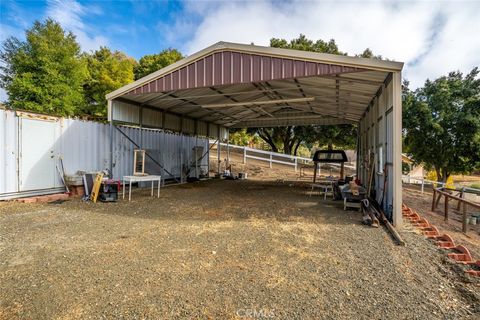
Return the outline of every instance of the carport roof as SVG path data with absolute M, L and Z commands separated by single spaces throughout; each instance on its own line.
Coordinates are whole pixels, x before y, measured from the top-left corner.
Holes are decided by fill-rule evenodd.
M 258 46 L 220 42 L 123 87 L 107 95 L 107 99 L 156 109 L 186 117 L 214 123 L 227 127 L 260 127 L 292 125 L 353 123 L 358 122 L 375 96 L 384 86 L 391 72 L 401 71 L 403 63 L 390 61 Z

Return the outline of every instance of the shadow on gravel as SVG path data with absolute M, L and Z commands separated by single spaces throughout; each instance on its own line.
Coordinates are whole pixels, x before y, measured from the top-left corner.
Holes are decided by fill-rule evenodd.
M 150 197 L 150 189 L 135 189 L 132 193 L 132 201 L 121 199 L 115 203 L 99 203 L 95 204 L 78 200 L 69 201 L 60 205 L 55 205 L 56 208 L 61 207 L 99 214 L 105 214 L 115 216 L 126 216 L 140 219 L 171 220 L 213 220 L 217 221 L 228 220 L 263 219 L 282 221 L 286 222 L 297 219 L 301 219 L 306 223 L 324 223 L 340 225 L 359 224 L 361 219 L 359 212 L 355 210 L 343 211 L 343 202 L 325 198 L 317 194 L 310 196 L 310 188 L 308 182 L 286 181 L 277 182 L 273 181 L 237 180 L 233 181 L 225 180 L 211 180 L 183 185 L 166 187 L 161 190 L 160 198 Z

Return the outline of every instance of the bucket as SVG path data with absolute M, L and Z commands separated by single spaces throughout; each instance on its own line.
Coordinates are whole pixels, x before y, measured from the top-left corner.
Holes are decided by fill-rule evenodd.
M 469 220 L 470 220 L 470 224 L 472 225 L 476 225 L 478 221 L 478 218 L 476 217 L 470 217 Z
M 247 179 L 247 173 L 245 172 L 239 172 L 238 177 L 239 179 L 243 180 Z

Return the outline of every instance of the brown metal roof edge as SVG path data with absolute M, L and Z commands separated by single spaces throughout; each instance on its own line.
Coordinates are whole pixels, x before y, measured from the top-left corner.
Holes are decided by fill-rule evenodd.
M 106 95 L 106 100 L 111 100 L 124 94 L 149 82 L 154 80 L 214 53 L 229 50 L 241 53 L 245 53 L 263 55 L 267 55 L 271 57 L 294 59 L 320 63 L 331 64 L 372 70 L 389 72 L 402 70 L 403 66 L 402 62 L 387 61 L 376 59 L 372 59 L 331 54 L 311 52 L 298 50 L 268 47 L 224 42 L 219 42 L 185 58 L 122 87 Z

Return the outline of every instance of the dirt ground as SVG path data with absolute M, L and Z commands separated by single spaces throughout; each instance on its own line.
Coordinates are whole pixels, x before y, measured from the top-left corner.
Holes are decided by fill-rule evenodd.
M 431 211 L 431 205 L 433 196 L 431 187 L 425 187 L 425 192 L 422 194 L 419 186 L 411 184 L 404 184 L 403 202 L 410 207 L 418 211 L 420 215 L 436 226 L 441 233 L 448 233 L 453 237 L 457 244 L 466 245 L 476 259 L 480 259 L 480 224 L 474 225 L 469 225 L 467 235 L 462 232 L 461 213 L 457 210 L 457 202 L 450 203 L 449 209 L 449 220 L 445 223 L 443 214 L 444 202 L 444 198 L 439 202 L 438 209 L 434 212 Z M 261 180 L 273 180 L 282 179 L 311 182 L 313 175 L 313 166 L 308 166 L 302 171 L 304 175 L 300 177 L 300 170 L 295 172 L 294 167 L 276 164 L 270 169 L 268 162 L 251 159 L 247 159 L 247 163 L 243 165 L 243 155 L 235 152 L 230 152 L 230 158 L 233 172 L 236 173 L 243 171 L 248 172 L 249 176 Z M 480 183 L 480 176 L 465 176 L 459 175 L 454 177 L 455 182 L 467 186 L 473 183 Z M 339 167 L 323 165 L 322 175 L 329 175 L 338 176 L 339 172 Z M 211 156 L 210 168 L 216 170 L 217 160 L 215 151 Z M 479 213 L 480 211 L 468 207 L 468 214 Z M 471 201 L 479 202 L 480 198 L 478 196 L 473 198 L 469 197 Z M 352 174 L 355 172 L 346 168 L 345 174 Z M 226 152 L 222 152 L 221 159 L 227 158 Z
M 296 172 L 295 167 L 281 164 L 273 163 L 271 169 L 269 166 L 269 162 L 248 158 L 245 164 L 243 162 L 243 153 L 231 151 L 229 157 L 229 162 L 232 167 L 233 174 L 238 175 L 239 172 L 247 172 L 249 177 L 258 180 L 268 181 L 277 180 L 300 181 L 311 182 L 313 177 L 314 171 L 313 165 L 299 164 Z M 317 177 L 333 176 L 338 177 L 340 170 L 338 166 L 326 164 L 322 164 Z M 214 148 L 211 153 L 210 162 L 210 170 L 212 175 L 217 172 L 218 164 L 218 160 L 216 151 Z M 221 153 L 221 171 L 225 170 L 225 165 L 227 157 L 227 153 L 223 151 Z M 345 167 L 344 172 L 345 175 L 350 175 L 354 173 L 352 169 Z
M 24 204 L 9 202 L 0 202 L 0 319 L 238 319 L 253 318 L 308 319 L 478 319 L 480 312 L 479 280 L 464 275 L 461 267 L 450 262 L 441 251 L 408 226 L 400 233 L 408 245 L 397 247 L 383 228 L 376 229 L 361 225 L 359 212 L 340 210 L 340 203 L 306 195 L 308 189 L 303 182 L 235 181 L 211 180 L 162 189 L 160 198 L 151 198 L 147 189 L 134 191 L 132 202 L 122 201 L 115 203 L 87 203 L 77 199 L 55 204 Z

